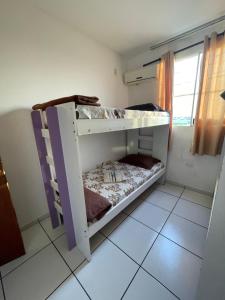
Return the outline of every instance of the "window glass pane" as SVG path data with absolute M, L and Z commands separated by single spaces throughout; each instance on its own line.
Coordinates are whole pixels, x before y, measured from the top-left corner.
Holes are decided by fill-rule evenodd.
M 195 81 L 193 79 L 192 83 L 191 81 L 187 82 L 182 82 L 184 83 L 174 85 L 174 96 L 178 96 L 185 95 L 193 94 L 194 92 Z
M 184 96 L 180 96 L 174 97 L 173 102 L 173 124 L 176 125 L 191 125 L 192 121 L 191 119 L 193 100 L 193 96 L 195 95 L 191 94 L 193 95 Z
M 180 59 L 175 61 L 174 74 L 174 96 L 184 95 L 193 94 L 194 92 L 195 85 L 196 75 L 198 60 L 198 55 L 194 55 L 196 56 L 189 57 L 185 59 Z
M 180 58 L 175 60 L 174 71 L 173 101 L 173 124 L 179 126 L 189 126 L 193 124 L 192 118 L 196 115 L 196 110 L 198 97 L 200 73 L 200 68 L 201 62 L 200 60 L 202 55 L 200 53 L 196 53 L 191 56 L 185 57 Z

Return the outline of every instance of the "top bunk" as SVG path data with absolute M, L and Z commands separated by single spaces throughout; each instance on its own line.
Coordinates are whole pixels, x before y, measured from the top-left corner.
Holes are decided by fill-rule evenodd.
M 156 110 L 150 111 L 152 109 L 144 110 L 141 104 L 137 107 L 141 107 L 141 111 L 136 108 L 130 109 L 125 109 L 106 107 L 99 105 L 97 97 L 92 97 L 77 95 L 73 95 L 73 96 L 61 98 L 40 104 L 33 105 L 33 110 L 37 110 L 41 113 L 43 127 L 48 130 L 48 111 L 52 110 L 63 111 L 67 114 L 67 120 L 72 118 L 75 129 L 73 129 L 75 134 L 79 136 L 92 134 L 126 130 L 139 128 L 160 126 L 165 125 L 169 125 L 170 117 L 168 112 Z M 154 107 L 151 103 L 147 105 Z
M 149 127 L 167 125 L 169 124 L 169 113 L 160 111 L 144 111 L 114 108 L 83 105 L 77 105 L 75 109 L 76 113 L 76 119 L 78 135 L 83 135 L 108 132 Z

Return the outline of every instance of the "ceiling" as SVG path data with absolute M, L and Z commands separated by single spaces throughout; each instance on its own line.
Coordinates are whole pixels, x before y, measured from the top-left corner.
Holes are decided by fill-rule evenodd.
M 225 0 L 137 0 L 32 0 L 37 7 L 71 25 L 76 29 L 88 35 L 119 53 L 124 54 L 138 47 L 148 45 L 152 45 L 158 42 L 163 41 L 176 35 L 200 25 L 215 18 L 219 17 L 225 14 Z

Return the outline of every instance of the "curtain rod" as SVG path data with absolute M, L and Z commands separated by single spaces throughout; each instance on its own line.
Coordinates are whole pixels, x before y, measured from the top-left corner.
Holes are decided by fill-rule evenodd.
M 177 35 L 178 36 L 174 36 L 166 40 L 153 45 L 150 48 L 150 50 L 153 50 L 162 46 L 180 39 L 183 38 L 190 36 L 190 35 L 195 33 L 212 26 L 225 20 L 225 15 L 223 15 L 219 17 L 201 25 L 193 28 L 189 30 Z
M 177 54 L 181 52 L 194 47 L 204 43 L 204 40 L 197 42 L 193 44 L 180 49 L 174 52 L 174 54 Z M 161 58 L 157 58 L 159 59 L 156 59 L 150 62 L 143 64 L 143 67 L 145 67 L 152 64 L 159 62 L 160 62 Z M 220 36 L 224 35 L 224 32 L 220 33 L 217 35 Z

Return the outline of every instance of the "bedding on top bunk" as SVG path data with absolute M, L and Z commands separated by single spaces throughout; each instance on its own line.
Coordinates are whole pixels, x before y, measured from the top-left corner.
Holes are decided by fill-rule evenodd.
M 127 109 L 123 109 L 107 107 L 102 107 L 104 106 L 98 107 L 85 105 L 77 105 L 76 110 L 77 119 L 127 119 L 140 118 L 161 117 L 168 117 L 169 115 L 167 112 L 163 111 L 148 111 Z
M 45 110 L 49 107 L 61 104 L 70 103 L 68 102 L 73 102 L 77 104 L 93 106 L 100 106 L 100 103 L 97 103 L 99 100 L 100 99 L 94 96 L 75 95 L 71 95 L 73 96 L 64 97 L 53 100 L 39 104 L 36 104 L 32 106 L 32 109 L 35 110 L 40 110 L 38 109 Z
M 163 162 L 158 162 L 151 167 L 150 169 L 146 169 L 129 164 L 124 163 L 117 161 L 108 161 L 99 166 L 95 169 L 84 173 L 83 178 L 84 187 L 101 196 L 108 200 L 112 206 L 114 206 L 136 189 L 149 179 L 156 173 L 163 168 Z M 126 180 L 121 182 L 111 183 L 104 183 L 104 172 L 110 171 L 112 170 L 122 173 Z

